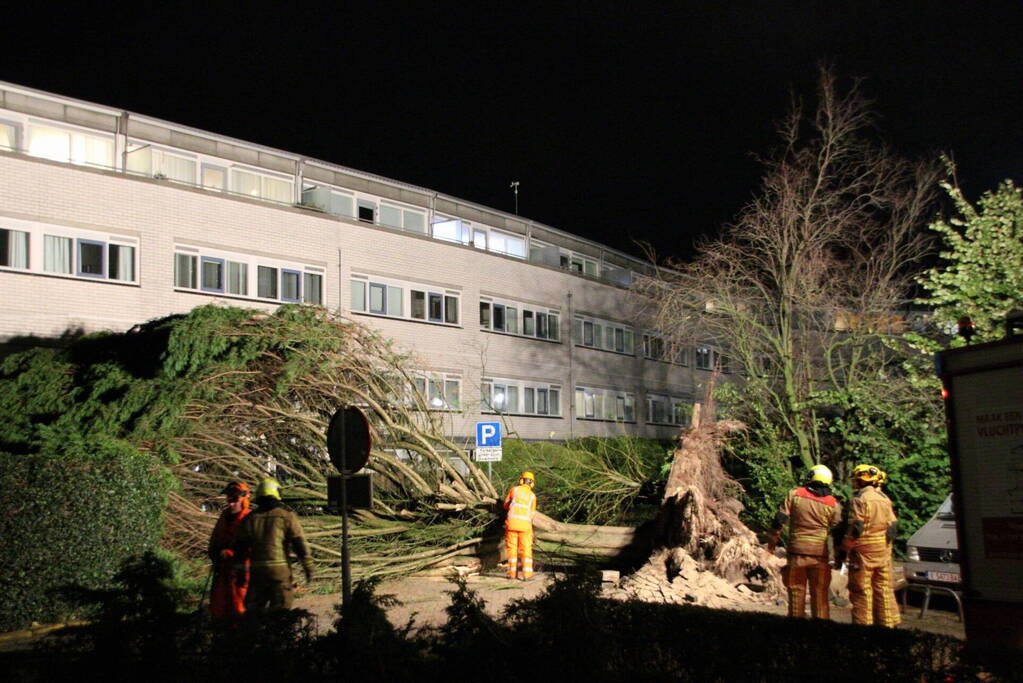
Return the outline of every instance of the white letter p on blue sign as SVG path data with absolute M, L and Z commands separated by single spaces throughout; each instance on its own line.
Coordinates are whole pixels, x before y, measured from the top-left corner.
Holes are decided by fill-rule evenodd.
M 476 425 L 476 447 L 501 447 L 501 437 L 500 422 L 478 422 Z

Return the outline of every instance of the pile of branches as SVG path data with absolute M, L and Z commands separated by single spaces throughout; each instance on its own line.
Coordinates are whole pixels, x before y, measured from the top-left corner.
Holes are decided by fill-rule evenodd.
M 192 392 L 181 416 L 189 425 L 173 442 L 181 488 L 170 500 L 166 541 L 179 553 L 196 556 L 203 552 L 218 509 L 219 491 L 228 480 L 254 482 L 271 475 L 283 481 L 285 501 L 304 511 L 303 524 L 324 578 L 340 570 L 340 520 L 336 515 L 322 514 L 327 501 L 327 475 L 335 472 L 326 452 L 325 435 L 331 416 L 341 406 L 356 405 L 367 414 L 373 446 L 367 467 L 375 473 L 375 509 L 357 514 L 351 531 L 354 575 L 384 575 L 414 571 L 471 551 L 482 542 L 484 528 L 495 519 L 496 490 L 462 448 L 446 436 L 446 413 L 430 410 L 416 380 L 422 377 L 413 358 L 371 329 L 324 310 L 307 307 L 283 307 L 273 314 L 224 313 L 232 309 L 196 309 L 195 324 L 180 324 L 173 333 L 168 353 L 183 352 L 181 363 L 194 363 L 195 344 L 208 344 L 215 362 L 200 363 L 191 377 Z M 174 335 L 197 335 L 198 340 L 185 343 Z

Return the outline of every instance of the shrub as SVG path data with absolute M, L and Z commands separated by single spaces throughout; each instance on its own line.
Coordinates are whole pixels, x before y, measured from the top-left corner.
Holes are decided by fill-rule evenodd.
M 32 621 L 53 622 L 82 614 L 55 590 L 73 584 L 94 588 L 106 585 L 126 558 L 156 547 L 162 530 L 162 513 L 173 478 L 150 456 L 139 453 L 124 443 L 113 439 L 88 439 L 68 434 L 56 452 L 16 455 L 0 452 L 0 554 L 4 559 L 4 568 L 0 576 L 0 593 L 5 597 L 0 607 L 0 631 L 27 627 Z

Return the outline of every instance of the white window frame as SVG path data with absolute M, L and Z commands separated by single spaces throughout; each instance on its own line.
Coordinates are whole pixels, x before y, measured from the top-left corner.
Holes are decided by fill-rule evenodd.
M 635 393 L 629 391 L 600 388 L 582 385 L 576 385 L 575 392 L 575 414 L 577 419 L 627 423 L 636 423 Z
M 286 260 L 269 258 L 224 250 L 194 247 L 186 244 L 175 244 L 173 252 L 173 289 L 180 292 L 257 301 L 284 303 L 308 303 L 321 306 L 323 302 L 314 302 L 307 299 L 305 289 L 310 278 L 320 278 L 319 289 L 321 296 L 324 290 L 324 272 L 323 268 Z M 259 296 L 259 271 L 260 267 L 276 270 L 275 280 L 276 296 Z M 179 264 L 182 258 L 192 258 L 194 276 L 189 285 L 179 284 L 180 269 Z M 298 297 L 294 299 L 284 297 L 284 273 L 296 274 L 298 281 Z M 212 286 L 204 279 L 203 264 L 220 264 L 220 286 Z M 231 266 L 244 267 L 245 293 L 232 291 Z
M 691 414 L 691 401 L 684 398 L 656 392 L 649 392 L 646 396 L 646 423 L 656 425 L 685 426 Z M 664 419 L 656 420 L 654 414 L 654 402 L 659 402 L 663 405 Z M 683 414 L 687 416 L 682 420 Z
M 462 318 L 461 307 L 461 291 L 392 278 L 358 273 L 352 273 L 350 280 L 349 299 L 349 311 L 354 314 L 414 321 L 451 327 L 460 327 Z M 382 306 L 375 310 L 371 308 L 371 294 L 374 287 L 383 292 Z M 400 313 L 394 313 L 392 290 L 401 290 L 400 299 Z M 423 308 L 423 316 L 414 315 L 416 294 L 420 294 Z M 361 305 L 356 300 L 358 290 L 363 288 Z M 439 315 L 434 315 L 435 306 L 439 306 Z
M 27 233 L 27 263 L 26 267 L 14 266 L 0 266 L 0 270 L 19 272 L 36 272 L 47 276 L 135 286 L 139 286 L 140 243 L 137 238 L 81 228 L 75 228 L 27 220 L 2 218 L 0 222 L 0 228 L 20 233 Z M 46 236 L 68 241 L 69 249 L 67 271 L 46 270 Z M 130 277 L 121 278 L 118 273 L 110 273 L 111 250 L 122 250 L 131 249 Z M 82 247 L 99 247 L 100 261 L 98 272 L 87 272 L 82 270 L 81 255 Z
M 23 146 L 27 154 L 34 157 L 47 159 L 58 162 L 111 170 L 117 167 L 116 141 L 113 135 L 91 129 L 74 126 L 61 122 L 44 119 L 28 118 L 24 130 Z M 46 128 L 68 135 L 68 145 L 66 151 L 57 155 L 31 151 L 33 128 Z M 90 141 L 103 143 L 108 152 L 106 156 L 110 163 L 98 163 L 80 158 L 77 148 L 87 145 Z
M 573 319 L 573 342 L 576 346 L 614 353 L 627 356 L 635 356 L 636 350 L 636 333 L 633 327 L 624 324 L 581 314 L 576 314 Z
M 553 383 L 495 377 L 490 378 L 484 377 L 482 381 L 481 404 L 481 412 L 487 414 L 525 415 L 543 417 L 562 418 L 563 385 Z M 515 406 L 511 405 L 506 401 L 510 393 L 509 389 L 515 389 Z M 545 396 L 546 411 L 541 411 L 539 396 Z M 527 400 L 527 392 L 532 392 L 532 401 Z
M 559 343 L 561 342 L 561 313 L 559 309 L 539 306 L 509 299 L 481 296 L 479 300 L 480 328 L 489 332 Z M 510 319 L 509 310 L 515 310 L 515 330 L 510 332 L 508 322 Z M 497 310 L 504 310 L 504 324 L 502 330 L 497 324 Z M 527 334 L 527 320 L 531 321 L 532 334 Z M 546 329 L 546 335 L 540 335 L 541 327 Z M 547 320 L 542 326 L 538 320 Z M 483 311 L 489 311 L 489 318 Z
M 420 396 L 419 400 L 431 411 L 462 412 L 462 376 L 454 373 L 436 372 L 421 372 L 413 375 L 413 385 L 416 391 Z

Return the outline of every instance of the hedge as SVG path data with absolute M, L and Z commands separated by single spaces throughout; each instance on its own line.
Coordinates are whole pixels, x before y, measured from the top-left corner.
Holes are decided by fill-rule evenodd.
M 64 440 L 56 452 L 25 454 L 0 453 L 0 557 L 4 558 L 0 576 L 0 632 L 24 628 L 34 622 L 51 623 L 77 616 L 73 607 L 53 591 L 64 586 L 102 587 L 108 583 L 126 558 L 157 546 L 162 530 L 162 513 L 173 479 L 170 472 L 149 455 L 140 453 L 121 441 L 97 438 L 86 440 L 73 435 Z

